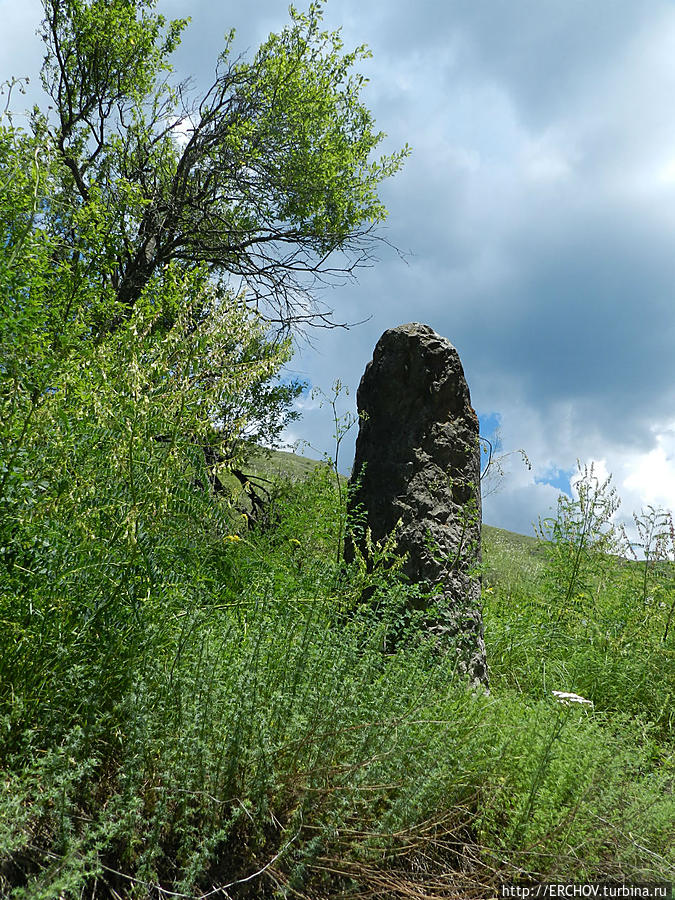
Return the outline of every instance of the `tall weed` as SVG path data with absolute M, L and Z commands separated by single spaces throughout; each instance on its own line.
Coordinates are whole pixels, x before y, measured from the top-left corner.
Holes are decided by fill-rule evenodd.
M 8 896 L 57 898 L 109 891 L 131 897 L 165 889 L 197 898 L 220 886 L 235 896 L 331 896 L 418 884 L 437 894 L 489 890 L 496 880 L 520 877 L 657 878 L 672 873 L 668 834 L 673 812 L 672 755 L 654 727 L 616 711 L 563 709 L 554 702 L 549 689 L 571 687 L 570 661 L 557 643 L 559 670 L 535 685 L 535 648 L 520 653 L 521 675 L 510 679 L 498 667 L 492 697 L 471 693 L 429 642 L 412 638 L 416 622 L 399 619 L 412 588 L 383 568 L 371 606 L 354 615 L 344 600 L 357 573 L 338 567 L 334 547 L 340 531 L 331 472 L 320 467 L 308 482 L 280 484 L 274 498 L 276 526 L 266 531 L 244 531 L 236 517 L 218 520 L 227 532 L 211 539 L 204 525 L 182 538 L 185 555 L 166 556 L 162 576 L 135 607 L 117 643 L 93 628 L 111 646 L 106 660 L 88 661 L 81 626 L 65 655 L 83 661 L 61 693 L 42 670 L 53 713 L 2 719 L 15 738 L 7 755 L 0 833 L 1 883 Z M 488 617 L 491 658 L 510 617 L 507 604 L 495 618 L 500 588 L 495 580 Z M 508 589 L 522 648 L 526 635 L 527 589 L 517 595 L 515 574 Z M 392 653 L 391 629 L 410 633 Z

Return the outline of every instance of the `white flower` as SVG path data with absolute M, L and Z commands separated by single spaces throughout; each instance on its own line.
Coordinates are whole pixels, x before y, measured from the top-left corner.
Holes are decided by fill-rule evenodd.
M 554 691 L 552 693 L 556 701 L 564 705 L 578 704 L 593 707 L 593 702 L 575 693 L 570 692 Z

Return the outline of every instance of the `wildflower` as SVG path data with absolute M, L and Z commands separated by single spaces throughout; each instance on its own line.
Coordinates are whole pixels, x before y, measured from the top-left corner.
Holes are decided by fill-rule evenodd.
M 291 538 L 289 542 L 294 545 L 298 547 L 302 547 L 301 543 L 298 539 L 292 538 Z
M 235 534 L 229 534 L 224 537 L 224 541 L 226 541 L 232 543 L 240 542 L 242 540 L 240 536 Z
M 575 693 L 570 692 L 554 691 L 552 693 L 557 702 L 568 706 L 572 704 L 586 705 L 593 707 L 593 702 L 587 699 L 586 699 Z

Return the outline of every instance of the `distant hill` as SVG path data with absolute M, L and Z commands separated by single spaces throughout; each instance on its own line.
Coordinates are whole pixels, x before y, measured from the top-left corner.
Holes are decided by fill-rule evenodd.
M 249 462 L 256 473 L 269 478 L 284 476 L 299 479 L 307 477 L 317 466 L 326 465 L 326 461 L 309 458 L 292 452 L 276 450 L 262 450 L 251 457 Z
M 250 458 L 249 464 L 256 473 L 266 478 L 285 477 L 300 479 L 307 477 L 319 466 L 330 464 L 325 460 L 313 459 L 293 452 L 261 449 L 260 453 Z M 537 537 L 524 535 L 483 524 L 483 537 L 486 542 L 499 545 L 500 551 L 510 551 L 518 557 L 530 556 L 535 558 L 541 555 L 541 542 Z

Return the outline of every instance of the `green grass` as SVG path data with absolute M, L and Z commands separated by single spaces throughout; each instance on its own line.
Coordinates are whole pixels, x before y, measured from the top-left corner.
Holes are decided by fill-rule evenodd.
M 0 894 L 14 899 L 171 896 L 203 897 L 220 887 L 231 897 L 376 898 L 495 897 L 502 881 L 675 880 L 673 695 L 675 691 L 675 643 L 662 641 L 662 612 L 635 610 L 636 568 L 617 563 L 570 609 L 555 608 L 547 549 L 537 540 L 485 527 L 484 601 L 491 694 L 470 692 L 407 611 L 412 590 L 384 566 L 343 568 L 336 553 L 341 526 L 333 473 L 328 467 L 275 453 L 264 471 L 272 483 L 269 528 L 247 531 L 240 512 L 202 492 L 179 494 L 172 506 L 175 529 L 148 523 L 142 548 L 112 544 L 125 575 L 120 579 L 111 558 L 84 563 L 87 541 L 33 549 L 32 574 L 5 580 L 0 619 L 2 782 L 0 797 Z M 576 691 L 593 702 L 593 708 L 560 706 L 552 690 Z M 358 601 L 367 585 L 372 597 L 366 605 Z
M 248 464 L 254 472 L 268 478 L 289 478 L 293 481 L 309 477 L 318 466 L 326 465 L 325 461 L 312 459 L 292 452 L 276 450 L 265 450 L 251 457 Z

